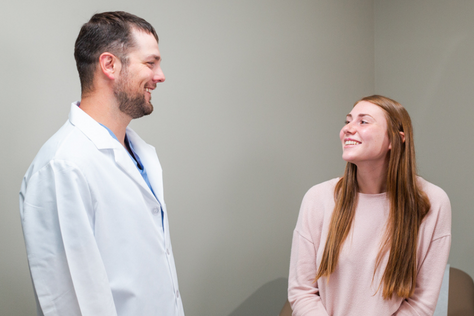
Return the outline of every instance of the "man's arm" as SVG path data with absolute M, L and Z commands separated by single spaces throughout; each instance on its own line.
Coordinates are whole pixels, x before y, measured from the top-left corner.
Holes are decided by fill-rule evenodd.
M 69 162 L 63 161 L 51 161 L 29 178 L 27 182 L 23 182 L 20 194 L 20 207 L 23 229 L 30 268 L 34 286 L 44 316 L 72 316 L 76 315 L 87 316 L 117 316 L 106 272 L 94 236 L 94 220 L 93 203 L 87 181 L 79 169 Z

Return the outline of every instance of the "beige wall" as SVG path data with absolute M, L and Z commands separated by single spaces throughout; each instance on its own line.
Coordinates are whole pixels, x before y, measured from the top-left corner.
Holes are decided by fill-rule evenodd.
M 292 232 L 302 196 L 310 186 L 341 174 L 343 166 L 337 134 L 352 103 L 361 97 L 375 92 L 387 95 L 405 104 L 414 120 L 420 171 L 423 176 L 444 188 L 451 197 L 453 208 L 453 247 L 450 262 L 474 275 L 472 266 L 473 214 L 469 209 L 472 199 L 472 167 L 467 160 L 473 155 L 469 145 L 473 69 L 472 2 L 416 1 L 377 1 L 369 0 L 347 1 L 242 1 L 231 3 L 220 1 L 100 1 L 22 1 L 2 6 L 0 13 L 1 40 L 0 81 L 2 96 L 0 121 L 3 152 L 1 168 L 0 263 L 0 315 L 34 315 L 34 303 L 19 219 L 17 196 L 22 176 L 41 145 L 66 119 L 70 102 L 79 99 L 79 83 L 72 54 L 79 27 L 95 12 L 121 9 L 143 16 L 155 26 L 160 36 L 160 47 L 167 81 L 154 92 L 155 114 L 131 123 L 141 136 L 156 147 L 164 168 L 166 201 L 170 214 L 171 230 L 181 289 L 187 315 L 248 316 L 258 308 L 251 298 L 262 294 L 266 299 L 258 302 L 274 315 L 283 303 Z
M 416 1 L 387 1 L 376 1 L 375 10 L 375 63 L 376 69 L 375 92 L 391 96 L 406 106 L 413 119 L 419 171 L 422 176 L 441 187 L 448 193 L 452 206 L 452 247 L 449 261 L 452 266 L 462 269 L 474 277 L 474 236 L 473 232 L 474 216 L 472 209 L 474 202 L 474 168 L 472 164 L 474 156 L 474 148 L 471 143 L 474 91 L 474 1 L 450 1 L 434 0 Z

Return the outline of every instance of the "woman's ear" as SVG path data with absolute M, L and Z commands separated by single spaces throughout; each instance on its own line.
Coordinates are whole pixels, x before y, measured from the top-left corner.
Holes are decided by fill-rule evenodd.
M 399 132 L 401 137 L 402 143 L 405 143 L 405 136 L 404 132 L 401 131 Z
M 402 143 L 405 143 L 405 136 L 404 132 L 399 131 L 401 132 L 399 132 L 401 139 Z M 391 142 L 389 145 L 389 150 L 390 150 L 392 149 Z

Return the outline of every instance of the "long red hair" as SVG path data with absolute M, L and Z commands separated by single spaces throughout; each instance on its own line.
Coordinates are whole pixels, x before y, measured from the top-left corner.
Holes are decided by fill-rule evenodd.
M 387 193 L 390 203 L 390 213 L 384 239 L 376 259 L 375 271 L 379 266 L 384 255 L 389 249 L 389 258 L 382 277 L 380 285 L 383 286 L 382 295 L 384 299 L 390 299 L 395 294 L 400 297 L 407 298 L 413 294 L 416 286 L 417 268 L 417 262 L 416 258 L 418 234 L 422 221 L 430 209 L 430 200 L 418 185 L 417 179 L 415 153 L 411 120 L 405 108 L 394 100 L 378 95 L 373 95 L 362 99 L 355 103 L 354 106 L 364 100 L 378 106 L 384 110 L 386 116 L 388 136 L 391 144 L 387 174 Z M 316 276 L 316 280 L 323 276 L 329 277 L 336 269 L 340 250 L 350 231 L 358 201 L 357 166 L 348 162 L 343 176 L 336 185 L 334 194 L 335 198 L 335 206 L 332 216 L 328 235 L 320 265 Z M 405 142 L 400 135 L 400 132 L 404 132 Z

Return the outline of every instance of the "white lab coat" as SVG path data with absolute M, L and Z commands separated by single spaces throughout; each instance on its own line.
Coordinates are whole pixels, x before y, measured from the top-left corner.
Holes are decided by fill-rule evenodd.
M 127 129 L 127 134 L 146 169 L 150 182 L 163 207 L 164 215 L 164 230 L 158 202 L 137 169 L 124 147 L 101 126 L 73 103 L 68 121 L 40 150 L 24 177 L 20 193 L 20 210 L 30 269 L 38 304 L 38 315 L 53 316 L 114 316 L 183 316 L 184 312 L 179 292 L 174 260 L 170 240 L 167 212 L 163 197 L 162 170 L 154 148 L 146 143 L 131 129 Z

